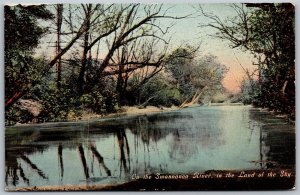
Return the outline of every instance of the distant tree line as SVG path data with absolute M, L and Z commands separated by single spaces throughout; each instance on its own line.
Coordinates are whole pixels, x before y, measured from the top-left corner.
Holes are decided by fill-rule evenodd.
M 203 25 L 216 29 L 219 33 L 211 35 L 230 42 L 233 48 L 240 48 L 246 51 L 250 51 L 258 61 L 254 64 L 257 68 L 255 72 L 251 72 L 244 70 L 247 76 L 242 83 L 241 88 L 243 94 L 242 98 L 245 103 L 252 103 L 257 106 L 269 108 L 269 109 L 289 114 L 291 118 L 295 118 L 295 7 L 290 3 L 262 3 L 260 4 L 250 3 L 240 5 L 234 4 L 230 5 L 236 13 L 236 18 L 227 18 L 227 21 L 222 21 L 218 16 L 207 13 L 206 14 L 200 6 L 200 13 L 210 19 L 209 24 Z
M 223 90 L 221 82 L 227 70 L 224 65 L 220 64 L 214 56 L 198 56 L 199 46 L 190 46 L 186 45 L 175 49 L 169 48 L 171 40 L 167 35 L 172 25 L 167 26 L 159 24 L 161 19 L 177 20 L 184 19 L 189 16 L 176 17 L 168 15 L 168 10 L 162 5 L 116 4 L 82 4 L 78 5 L 56 4 L 57 5 L 5 6 L 5 94 L 6 124 L 9 125 L 17 122 L 40 121 L 55 121 L 64 120 L 71 115 L 76 117 L 82 115 L 85 109 L 100 114 L 115 112 L 123 105 L 137 105 L 141 106 L 152 105 L 161 106 L 182 105 L 199 101 L 199 96 L 210 95 Z M 28 100 L 32 104 L 31 109 L 39 105 L 40 110 L 34 115 L 22 106 L 22 100 Z M 37 55 L 36 51 L 45 50 L 44 55 Z M 49 43 L 44 42 L 49 39 Z

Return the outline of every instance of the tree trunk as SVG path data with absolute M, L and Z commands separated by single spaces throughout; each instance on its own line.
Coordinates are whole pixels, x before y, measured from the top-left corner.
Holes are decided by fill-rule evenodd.
M 124 93 L 123 88 L 124 90 L 123 86 L 124 88 L 124 80 L 123 75 L 124 67 L 123 65 L 119 65 L 118 76 L 116 89 L 118 93 L 119 97 L 119 102 L 122 106 L 124 102 Z
M 82 60 L 80 71 L 78 79 L 78 85 L 79 93 L 82 94 L 83 94 L 84 85 L 85 83 L 84 79 L 86 70 L 87 62 L 87 56 L 89 49 L 89 39 L 90 21 L 90 17 L 87 22 L 86 31 L 84 37 L 84 47 L 83 51 Z M 91 6 L 88 7 L 87 18 L 91 11 Z
M 24 95 L 27 93 L 27 90 L 21 90 L 20 92 L 16 92 L 12 97 L 5 102 L 5 109 L 7 109 L 12 105 Z
M 63 17 L 62 12 L 63 14 L 63 4 L 57 4 L 57 8 L 56 6 L 57 12 L 57 34 L 56 51 L 56 55 L 60 53 L 61 51 L 61 45 L 60 47 L 61 39 L 61 29 Z M 56 83 L 57 91 L 60 91 L 61 85 L 61 73 L 62 69 L 61 64 L 61 57 L 59 57 L 55 66 L 56 72 Z
M 189 102 L 188 103 L 189 98 L 184 101 L 179 107 L 180 108 L 182 108 L 190 106 L 196 103 L 199 99 L 202 94 L 207 87 L 206 85 L 204 88 L 202 88 L 200 92 L 198 91 L 196 92 L 192 98 L 193 99 Z

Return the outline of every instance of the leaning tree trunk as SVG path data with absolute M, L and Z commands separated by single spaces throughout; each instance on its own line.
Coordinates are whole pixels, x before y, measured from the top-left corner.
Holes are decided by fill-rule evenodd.
M 193 99 L 189 102 L 187 101 L 191 98 L 186 99 L 179 107 L 179 108 L 183 108 L 188 107 L 196 103 L 196 101 L 197 103 L 200 97 L 203 93 L 204 91 L 207 87 L 206 85 L 204 88 L 203 87 L 199 93 L 199 90 L 196 92 L 192 98 Z

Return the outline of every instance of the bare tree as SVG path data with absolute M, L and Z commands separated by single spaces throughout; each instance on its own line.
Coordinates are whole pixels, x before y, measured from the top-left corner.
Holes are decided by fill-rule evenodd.
M 118 16 L 107 14 L 106 13 L 111 11 L 113 5 L 109 5 L 107 6 L 98 4 L 93 6 L 91 3 L 86 5 L 82 5 L 82 7 L 86 16 L 89 15 L 92 10 L 96 10 L 94 17 L 89 19 L 87 23 L 87 29 L 84 36 L 83 51 L 80 69 L 78 79 L 78 85 L 79 91 L 82 95 L 84 89 L 86 72 L 87 68 L 87 65 L 91 63 L 93 57 L 91 52 L 94 46 L 98 43 L 97 53 L 99 50 L 100 40 L 108 36 L 112 33 L 118 28 L 116 20 L 118 21 Z M 106 25 L 110 23 L 115 24 L 110 26 Z M 96 58 L 98 58 L 98 53 L 97 54 Z M 89 52 L 89 57 L 87 56 Z
M 150 79 L 163 70 L 164 64 L 167 48 L 167 44 L 165 44 L 164 48 L 161 52 L 156 52 L 155 49 L 159 43 L 158 39 L 154 37 L 150 39 L 144 39 L 133 41 L 130 45 L 126 45 L 121 47 L 116 51 L 116 55 L 112 58 L 112 62 L 110 65 L 111 70 L 106 72 L 106 75 L 116 75 L 117 81 L 116 89 L 119 94 L 119 100 L 122 104 L 125 99 L 126 94 L 134 94 L 138 90 Z M 128 79 L 134 75 L 136 79 L 135 85 L 128 89 Z
M 121 71 L 117 70 L 114 71 L 112 67 L 117 66 L 122 66 L 130 64 L 136 66 L 126 69 L 126 72 L 130 72 L 136 69 L 149 65 L 157 66 L 157 63 L 149 63 L 150 59 L 140 58 L 143 60 L 138 59 L 136 54 L 130 53 L 129 60 L 133 61 L 128 61 L 121 64 L 116 64 L 113 59 L 116 52 L 120 49 L 124 51 L 129 50 L 133 51 L 136 49 L 140 49 L 142 48 L 137 48 L 137 44 L 143 47 L 139 41 L 140 39 L 147 40 L 152 40 L 149 38 L 156 38 L 152 43 L 156 43 L 158 45 L 158 40 L 164 44 L 168 44 L 168 41 L 163 38 L 163 37 L 168 31 L 171 26 L 169 26 L 163 29 L 158 25 L 157 19 L 161 18 L 165 18 L 178 19 L 186 18 L 188 16 L 178 17 L 167 16 L 167 10 L 163 12 L 162 9 L 162 5 L 149 5 L 131 4 L 127 6 L 120 6 L 117 12 L 115 22 L 115 26 L 119 28 L 114 31 L 113 37 L 109 37 L 106 41 L 108 47 L 108 51 L 103 59 L 100 66 L 96 71 L 96 75 L 93 80 L 90 84 L 95 84 L 102 76 L 118 74 Z M 146 15 L 141 15 L 142 11 Z M 156 61 L 162 60 L 161 58 Z M 153 52 L 154 46 L 152 50 Z

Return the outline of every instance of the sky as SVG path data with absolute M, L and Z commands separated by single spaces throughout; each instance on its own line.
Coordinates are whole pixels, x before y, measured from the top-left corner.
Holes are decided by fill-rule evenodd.
M 178 20 L 172 30 L 173 32 L 172 37 L 173 37 L 172 41 L 175 41 L 174 45 L 179 45 L 183 43 L 188 43 L 192 45 L 200 43 L 200 51 L 203 55 L 210 54 L 215 55 L 220 63 L 225 65 L 229 70 L 224 79 L 223 82 L 224 87 L 229 91 L 234 93 L 240 91 L 240 84 L 242 80 L 245 75 L 245 72 L 243 68 L 248 69 L 251 71 L 255 69 L 255 66 L 252 64 L 255 60 L 251 54 L 240 49 L 234 49 L 230 48 L 230 42 L 218 39 L 210 36 L 217 32 L 211 28 L 205 28 L 198 26 L 201 24 L 205 24 L 209 22 L 207 18 L 203 16 L 199 16 L 199 12 L 196 17 L 182 20 Z M 229 17 L 233 17 L 235 12 L 226 4 L 201 4 L 204 12 L 208 12 L 216 15 L 223 19 Z M 195 12 L 195 7 L 199 6 L 195 4 L 178 4 L 170 10 L 170 14 L 178 15 L 183 16 Z

